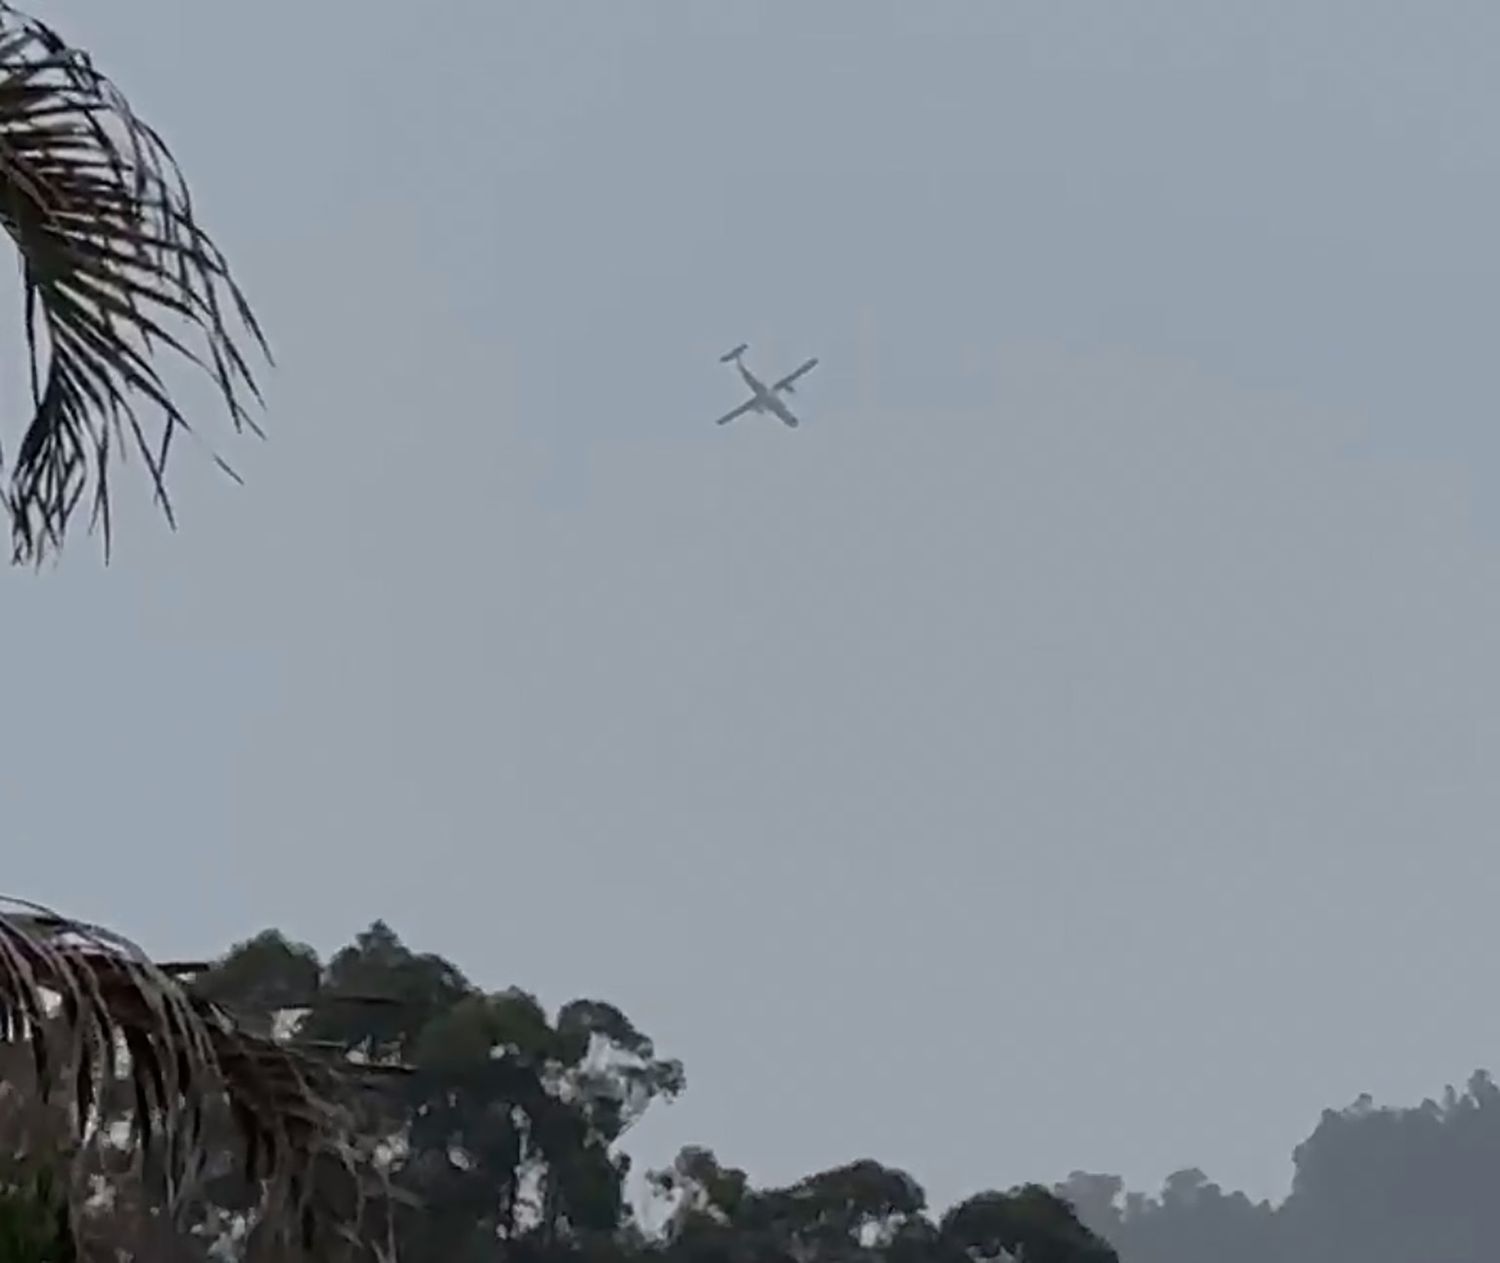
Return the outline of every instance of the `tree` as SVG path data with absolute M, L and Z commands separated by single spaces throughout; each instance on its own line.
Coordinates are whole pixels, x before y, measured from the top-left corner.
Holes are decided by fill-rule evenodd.
M 197 985 L 233 1010 L 255 998 L 289 1000 L 298 1033 L 370 1062 L 401 1057 L 411 1068 L 370 1099 L 363 1129 L 384 1136 L 392 1151 L 392 1183 L 408 1199 L 395 1235 L 403 1258 L 416 1263 L 959 1263 L 1117 1263 L 1112 1249 L 1084 1226 L 1067 1199 L 1034 1185 L 976 1195 L 934 1222 L 922 1187 L 908 1173 L 868 1159 L 845 1163 L 782 1187 L 760 1188 L 705 1148 L 685 1148 L 668 1170 L 651 1173 L 647 1182 L 666 1224 L 650 1234 L 637 1221 L 624 1193 L 630 1162 L 620 1143 L 649 1107 L 682 1091 L 685 1075 L 619 1008 L 595 999 L 574 1000 L 551 1014 L 535 996 L 517 987 L 485 992 L 443 957 L 413 952 L 388 925 L 378 921 L 323 966 L 309 949 L 270 931 L 239 945 Z M 382 1002 L 369 1008 L 346 1004 L 356 997 Z
M 1116 1263 L 1115 1251 L 1083 1225 L 1072 1206 L 1059 1195 L 1033 1183 L 1005 1193 L 987 1191 L 970 1198 L 947 1212 L 938 1229 L 945 1256 L 959 1263 L 993 1263 L 1013 1259 L 1028 1263 Z
M 1082 1224 L 1067 1200 L 1034 1184 L 1006 1192 L 981 1192 L 949 1210 L 936 1224 L 927 1216 L 925 1192 L 907 1173 L 865 1159 L 808 1177 L 784 1189 L 753 1190 L 743 1172 L 721 1166 L 710 1150 L 690 1147 L 682 1151 L 670 1169 L 652 1174 L 652 1189 L 673 1206 L 666 1226 L 664 1251 L 670 1262 L 697 1263 L 840 1263 L 1118 1263 L 1111 1247 Z
M 386 923 L 377 920 L 350 945 L 338 952 L 320 976 L 315 996 L 299 1029 L 307 1039 L 329 1042 L 371 1061 L 409 1058 L 427 1025 L 475 990 L 461 972 L 437 955 L 412 953 Z M 216 972 L 222 978 L 227 969 L 243 965 L 246 948 L 242 944 Z M 364 1002 L 377 997 L 385 1002 L 375 1007 Z
M 1274 1210 L 1268 1203 L 1254 1203 L 1241 1192 L 1227 1193 L 1199 1169 L 1191 1168 L 1169 1174 L 1157 1198 L 1131 1193 L 1121 1198 L 1123 1183 L 1118 1177 L 1074 1172 L 1058 1192 L 1077 1207 L 1080 1221 L 1115 1246 L 1126 1263 L 1193 1263 L 1211 1257 L 1226 1263 L 1270 1263 L 1279 1259 L 1280 1227 Z
M 1115 1246 L 1124 1263 L 1196 1263 L 1208 1257 L 1228 1263 L 1316 1263 L 1333 1258 L 1359 1259 L 1363 1263 L 1417 1263 L 1430 1259 L 1475 1263 L 1493 1258 L 1500 1238 L 1500 1207 L 1492 1193 L 1494 1173 L 1500 1166 L 1500 1090 L 1487 1072 L 1475 1071 L 1462 1092 L 1448 1086 L 1440 1098 L 1404 1108 L 1379 1106 L 1365 1094 L 1343 1109 L 1325 1109 L 1312 1133 L 1295 1150 L 1292 1192 L 1277 1205 L 1224 1189 L 1194 1167 L 1169 1175 L 1158 1195 L 1123 1194 L 1119 1178 L 1075 1172 L 1058 1191 L 1078 1209 L 1080 1220 Z
M 271 931 L 238 946 L 199 985 L 232 1009 L 266 996 L 297 997 L 296 1036 L 372 1063 L 407 1062 L 412 1070 L 369 1099 L 365 1128 L 387 1137 L 393 1149 L 392 1180 L 417 1206 L 402 1218 L 397 1239 L 407 1257 L 453 1260 L 490 1258 L 503 1245 L 510 1259 L 572 1257 L 567 1251 L 618 1245 L 630 1228 L 624 1186 L 629 1164 L 617 1143 L 654 1101 L 674 1097 L 683 1084 L 680 1064 L 657 1056 L 653 1042 L 613 1005 L 584 999 L 564 1005 L 553 1019 L 534 996 L 515 988 L 487 994 L 442 957 L 414 952 L 379 920 L 321 967 L 312 953 Z
M 88 1245 L 100 1224 L 95 1195 L 101 1177 L 116 1187 L 129 1176 L 147 1193 L 140 1227 L 168 1227 L 191 1220 L 210 1181 L 231 1176 L 251 1194 L 241 1206 L 248 1250 L 316 1251 L 318 1258 L 359 1229 L 365 1201 L 350 1192 L 368 1193 L 378 1185 L 367 1142 L 354 1129 L 349 1076 L 318 1057 L 240 1025 L 223 1007 L 188 987 L 125 939 L 31 905 L 5 903 L 0 908 L 0 1068 L 6 1090 L 0 1097 L 0 1149 L 11 1166 L 0 1174 L 0 1239 L 60 1231 L 40 1191 L 55 1187 L 67 1212 L 64 1240 Z M 227 1119 L 237 1146 L 219 1146 L 216 1117 Z
M 665 1235 L 669 1258 L 739 1263 L 743 1260 L 825 1260 L 829 1263 L 870 1263 L 895 1257 L 919 1241 L 925 1250 L 934 1238 L 924 1215 L 925 1193 L 908 1174 L 865 1159 L 815 1174 L 782 1189 L 753 1190 L 743 1172 L 721 1167 L 711 1150 L 692 1147 L 683 1150 L 669 1169 L 651 1174 L 650 1183 L 656 1194 L 673 1204 Z
M 10 1178 L 0 1190 L 0 1259 L 10 1263 L 75 1263 L 77 1256 L 66 1196 L 60 1193 L 49 1171 L 44 1169 L 18 1179 Z
M 1343 1110 L 1326 1110 L 1311 1135 L 1294 1151 L 1295 1175 L 1291 1194 L 1279 1209 L 1286 1258 L 1292 1263 L 1337 1256 L 1362 1258 L 1370 1263 L 1405 1263 L 1409 1260 L 1435 1258 L 1470 1263 L 1494 1257 L 1500 1236 L 1500 1208 L 1493 1195 L 1494 1172 L 1500 1165 L 1500 1090 L 1486 1072 L 1476 1071 L 1461 1094 L 1449 1087 L 1442 1102 L 1429 1100 L 1414 1108 L 1377 1107 L 1368 1095 Z
M 165 484 L 172 440 L 190 424 L 161 370 L 163 358 L 205 371 L 237 431 L 255 427 L 246 402 L 260 397 L 242 343 L 270 359 L 262 333 L 220 250 L 196 220 L 189 189 L 165 141 L 134 113 L 118 89 L 50 28 L 0 0 L 0 221 L 19 253 L 30 383 L 30 418 L 0 451 L 7 466 L 3 502 L 10 515 L 14 557 L 29 562 L 62 545 L 78 504 L 86 499 L 108 553 L 111 530 L 110 472 L 134 448 L 148 471 L 155 498 L 170 522 L 174 516 Z

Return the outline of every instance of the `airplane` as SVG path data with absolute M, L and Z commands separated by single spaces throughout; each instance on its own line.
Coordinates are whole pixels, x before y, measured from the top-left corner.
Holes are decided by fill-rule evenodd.
M 819 363 L 816 357 L 808 359 L 791 373 L 768 387 L 744 366 L 742 358 L 749 345 L 743 343 L 720 357 L 720 363 L 733 362 L 752 393 L 752 398 L 717 420 L 716 424 L 723 425 L 748 412 L 773 413 L 788 427 L 794 428 L 799 425 L 799 420 L 778 396 L 778 392 L 795 393 L 793 383 Z

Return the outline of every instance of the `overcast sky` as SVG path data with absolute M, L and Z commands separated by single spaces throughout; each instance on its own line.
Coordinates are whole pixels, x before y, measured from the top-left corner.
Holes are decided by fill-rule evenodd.
M 1500 735 L 1500 286 L 1500 8 L 1474 2 L 1057 3 L 553 3 L 138 0 L 126 7 L 52 1 L 39 11 L 90 48 L 176 148 L 275 345 L 266 445 L 207 431 L 249 479 L 237 489 L 181 447 L 178 535 L 149 515 L 138 480 L 109 570 L 83 538 L 59 568 L 4 581 L 8 692 L 0 735 L 7 888 L 104 921 L 163 954 L 213 952 L 272 923 L 329 951 L 378 916 L 487 984 L 616 1001 L 688 1067 L 689 1092 L 634 1137 L 643 1164 L 700 1141 L 767 1182 L 865 1154 L 911 1169 L 940 1204 L 978 1187 L 1106 1169 L 1144 1187 L 1189 1164 L 1260 1196 L 1285 1192 L 1293 1144 L 1358 1092 L 1409 1103 L 1500 1059 L 1500 1010 L 1492 1001 Z M 743 396 L 717 355 L 741 339 L 767 375 L 822 356 L 797 398 L 807 425 L 709 424 Z

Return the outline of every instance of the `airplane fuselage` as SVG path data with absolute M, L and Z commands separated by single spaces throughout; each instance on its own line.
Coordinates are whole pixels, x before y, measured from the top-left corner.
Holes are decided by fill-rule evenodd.
M 755 397 L 762 410 L 770 396 L 770 391 L 751 371 L 746 368 L 742 361 L 736 360 L 736 366 L 741 376 Z
M 816 365 L 816 357 L 805 362 L 785 378 L 769 386 L 755 376 L 744 364 L 742 357 L 748 346 L 743 343 L 720 357 L 721 362 L 733 362 L 742 379 L 750 391 L 752 397 L 738 408 L 718 420 L 717 424 L 722 425 L 747 412 L 771 413 L 789 427 L 797 427 L 800 422 L 778 395 L 780 391 L 793 391 L 793 382 Z
M 740 374 L 754 396 L 754 411 L 761 413 L 771 412 L 789 426 L 794 428 L 799 424 L 797 419 L 776 396 L 770 388 L 747 369 L 741 359 L 735 358 L 735 364 Z

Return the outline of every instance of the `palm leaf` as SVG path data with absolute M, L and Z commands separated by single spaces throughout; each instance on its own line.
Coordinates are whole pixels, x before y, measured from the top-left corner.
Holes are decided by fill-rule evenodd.
M 218 1005 L 181 984 L 130 943 L 107 931 L 67 919 L 34 905 L 0 898 L 0 1048 L 27 1053 L 36 1095 L 42 1104 L 62 1098 L 68 1101 L 74 1169 L 85 1173 L 92 1154 L 112 1142 L 99 1131 L 101 1116 L 116 1120 L 122 1107 L 140 1163 L 161 1175 L 173 1213 L 185 1213 L 205 1172 L 221 1164 L 204 1119 L 213 1112 L 228 1113 L 238 1133 L 240 1171 L 259 1198 L 252 1210 L 258 1236 L 301 1248 L 358 1235 L 371 1204 L 366 1195 L 381 1183 L 370 1174 L 369 1142 L 355 1130 L 351 1073 L 322 1056 L 246 1030 Z M 109 1111 L 94 1108 L 107 1098 Z
M 236 430 L 257 430 L 246 403 L 261 396 L 230 323 L 270 361 L 265 339 L 221 252 L 196 221 L 189 189 L 168 147 L 154 130 L 135 116 L 121 93 L 51 29 L 0 0 L 0 220 L 20 253 L 32 410 L 10 465 L 3 501 L 10 514 L 15 559 L 36 561 L 61 545 L 78 504 L 88 497 L 92 524 L 101 528 L 107 557 L 111 538 L 110 472 L 115 461 L 135 449 L 147 467 L 155 498 L 171 523 L 175 520 L 164 477 L 173 438 L 191 428 L 158 369 L 162 351 L 208 374 Z

